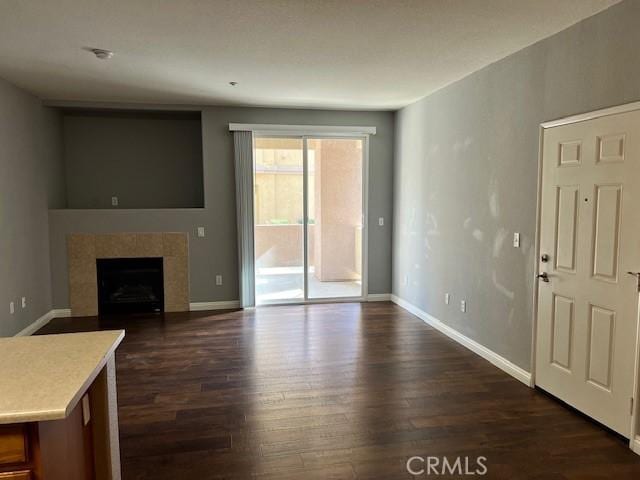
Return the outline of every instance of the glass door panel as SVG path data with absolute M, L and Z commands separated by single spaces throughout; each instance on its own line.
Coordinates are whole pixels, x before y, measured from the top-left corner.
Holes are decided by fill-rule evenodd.
M 304 187 L 303 166 L 303 138 L 276 138 L 256 137 L 255 142 L 254 195 L 255 280 L 256 304 L 264 304 L 304 300 L 304 246 L 303 191 Z
M 311 299 L 355 297 L 362 297 L 363 193 L 363 156 L 364 140 L 360 138 L 308 138 L 306 142 L 308 171 L 307 184 L 307 213 L 308 221 L 307 230 L 308 246 L 307 297 Z

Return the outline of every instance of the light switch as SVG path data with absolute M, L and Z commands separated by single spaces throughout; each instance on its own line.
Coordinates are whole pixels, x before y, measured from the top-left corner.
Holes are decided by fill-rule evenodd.
M 513 238 L 513 247 L 518 248 L 520 247 L 520 234 L 517 232 L 515 232 Z
M 219 286 L 223 284 L 223 282 L 222 275 L 217 274 L 215 278 L 216 285 Z
M 197 229 L 197 233 L 198 237 L 205 237 L 205 228 L 203 227 L 198 227 Z
M 118 197 L 116 196 L 112 196 L 111 199 L 111 205 L 114 206 L 118 206 L 119 202 Z
M 13 301 L 11 303 L 10 301 L 9 308 L 10 314 L 14 314 L 15 312 L 15 305 Z
M 466 307 L 467 309 L 466 302 L 467 301 L 462 300 L 460 304 L 460 309 L 462 313 L 466 312 Z
M 21 300 L 21 306 L 23 309 L 26 308 L 27 304 L 26 297 L 22 297 Z
M 379 226 L 384 226 L 384 219 L 383 217 L 379 217 L 378 222 Z
M 450 304 L 450 295 L 451 294 L 447 293 L 445 295 L 445 304 Z

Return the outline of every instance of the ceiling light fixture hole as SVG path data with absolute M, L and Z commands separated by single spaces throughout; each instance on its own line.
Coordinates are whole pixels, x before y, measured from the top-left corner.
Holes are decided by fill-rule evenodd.
M 112 58 L 114 54 L 115 53 L 109 50 L 97 48 L 88 48 L 87 50 L 93 53 L 98 59 L 105 60 Z

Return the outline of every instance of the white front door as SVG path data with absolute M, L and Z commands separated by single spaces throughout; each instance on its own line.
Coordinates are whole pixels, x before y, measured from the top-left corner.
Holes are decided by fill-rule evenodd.
M 638 308 L 638 279 L 626 272 L 640 272 L 640 110 L 545 129 L 543 140 L 543 151 L 539 271 L 548 277 L 539 279 L 536 361 L 536 385 L 623 435 L 630 436 Z

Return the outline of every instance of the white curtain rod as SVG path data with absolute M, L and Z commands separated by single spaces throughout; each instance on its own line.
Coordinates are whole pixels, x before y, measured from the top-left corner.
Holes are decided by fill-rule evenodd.
M 251 124 L 229 123 L 229 131 L 246 131 L 266 133 L 271 133 L 312 134 L 343 134 L 361 134 L 376 135 L 376 127 L 370 126 L 338 126 L 316 125 L 292 125 L 270 124 Z

